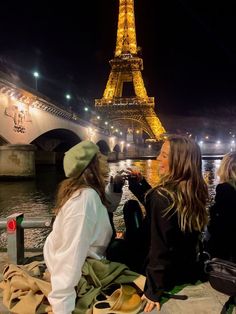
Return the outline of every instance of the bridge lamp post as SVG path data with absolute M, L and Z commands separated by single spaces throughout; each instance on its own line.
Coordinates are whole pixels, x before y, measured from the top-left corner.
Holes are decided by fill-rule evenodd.
M 124 152 L 124 146 L 125 142 L 123 141 L 120 142 L 121 146 L 121 152 Z
M 37 83 L 39 76 L 39 74 L 36 70 L 33 74 L 33 75 L 35 78 L 35 86 L 36 92 L 38 89 L 38 81 Z
M 71 109 L 69 106 L 71 98 L 71 95 L 67 93 L 65 96 L 67 103 L 68 109 Z
M 70 94 L 66 94 L 66 96 L 65 96 L 68 102 L 71 98 L 71 95 Z
M 234 151 L 235 149 L 235 140 L 232 140 L 231 143 L 230 147 L 230 151 Z

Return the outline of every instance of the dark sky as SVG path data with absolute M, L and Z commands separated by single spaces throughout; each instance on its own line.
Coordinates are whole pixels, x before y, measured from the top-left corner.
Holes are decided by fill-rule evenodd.
M 236 106 L 236 20 L 233 5 L 234 0 L 215 1 L 207 0 L 135 0 L 137 41 L 142 50 L 142 56 L 144 63 L 143 77 L 149 96 L 155 96 L 158 111 L 165 114 L 189 114 L 207 112 L 208 108 L 222 108 L 226 106 Z M 115 46 L 118 11 L 118 0 L 70 1 L 57 2 L 51 1 L 32 1 L 28 3 L 21 1 L 8 1 L 1 2 L 0 35 L 0 58 L 2 65 L 13 68 L 25 82 L 34 87 L 34 80 L 31 73 L 36 69 L 40 72 L 41 76 L 38 82 L 39 91 L 61 102 L 65 102 L 64 95 L 68 90 L 73 96 L 73 100 L 75 104 L 78 97 L 101 98 L 110 71 L 109 60 L 113 58 Z

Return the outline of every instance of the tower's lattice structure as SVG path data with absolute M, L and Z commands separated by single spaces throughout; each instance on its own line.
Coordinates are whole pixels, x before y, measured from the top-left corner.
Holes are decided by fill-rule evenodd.
M 136 39 L 135 19 L 134 10 L 134 0 L 119 0 L 119 11 L 117 35 L 116 45 L 114 58 L 110 60 L 111 70 L 102 99 L 95 99 L 96 110 L 107 117 L 108 121 L 117 126 L 122 125 L 122 129 L 126 129 L 127 132 L 134 132 L 138 130 L 139 133 L 145 132 L 148 138 L 158 140 L 165 131 L 161 123 L 154 110 L 154 97 L 148 97 L 142 76 L 143 64 L 143 60 L 139 57 Z

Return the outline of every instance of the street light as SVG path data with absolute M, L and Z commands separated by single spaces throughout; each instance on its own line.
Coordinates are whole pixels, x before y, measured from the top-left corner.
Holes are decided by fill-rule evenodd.
M 67 93 L 65 96 L 66 97 L 68 109 L 72 110 L 70 109 L 72 109 L 70 105 L 69 107 L 69 103 L 71 99 L 71 95 Z
M 71 95 L 70 94 L 66 94 L 66 99 L 69 101 L 71 99 Z
M 33 75 L 35 78 L 35 86 L 36 92 L 38 90 L 38 86 L 37 81 L 39 77 L 39 74 L 36 70 L 33 74 Z

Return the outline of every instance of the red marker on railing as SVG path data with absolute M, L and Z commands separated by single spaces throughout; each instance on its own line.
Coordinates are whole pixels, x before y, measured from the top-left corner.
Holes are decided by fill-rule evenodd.
M 17 223 L 15 219 L 10 219 L 12 220 L 8 220 L 7 223 L 7 233 L 14 233 L 16 231 Z

